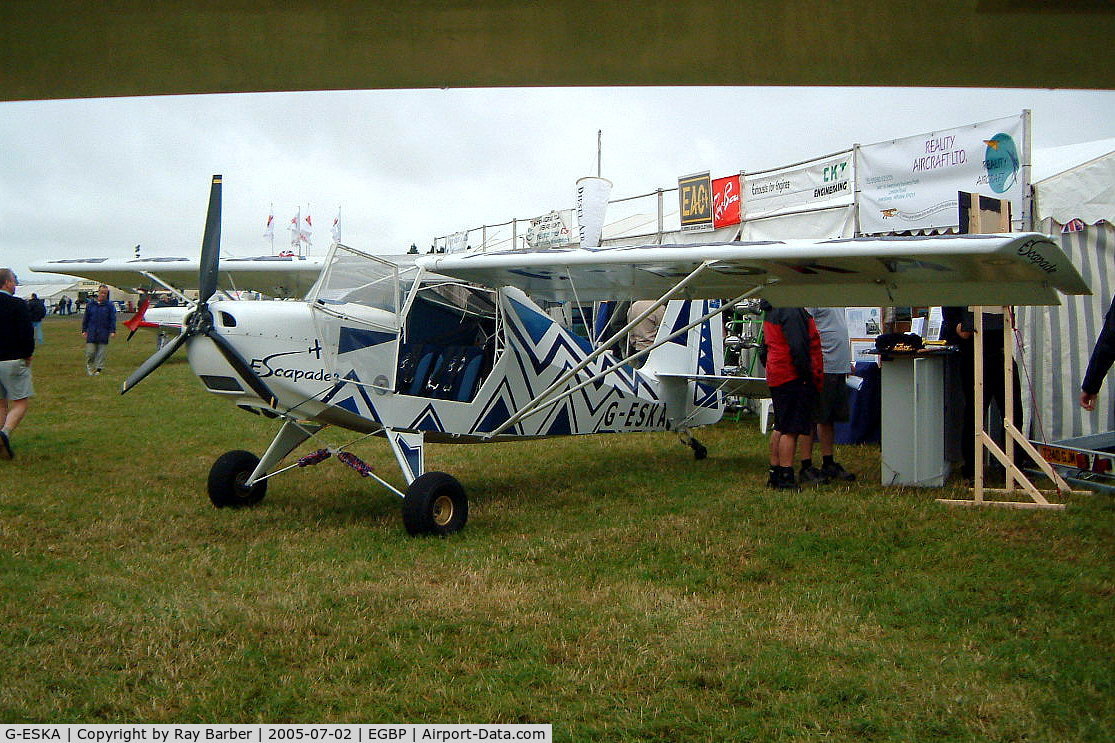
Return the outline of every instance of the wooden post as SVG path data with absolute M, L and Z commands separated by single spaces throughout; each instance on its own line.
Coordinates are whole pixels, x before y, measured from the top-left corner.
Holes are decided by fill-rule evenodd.
M 973 401 L 973 428 L 975 440 L 974 445 L 974 476 L 973 489 L 974 499 L 978 504 L 983 502 L 984 467 L 984 440 L 982 435 L 985 427 L 984 406 L 983 319 L 982 307 L 977 306 L 972 308 L 974 316 L 973 332 L 974 376 Z
M 1003 307 L 1004 326 L 1003 349 L 1004 401 L 1003 408 L 1004 449 L 1000 448 L 987 432 L 984 413 L 984 370 L 983 307 L 972 307 L 974 318 L 973 355 L 974 383 L 973 387 L 975 454 L 972 500 L 937 499 L 944 504 L 970 506 L 979 505 L 1034 509 L 1063 509 L 1065 504 L 1049 502 L 1044 495 L 1014 463 L 1015 445 L 1021 447 L 1053 483 L 1057 493 L 1064 495 L 1073 492 L 1067 483 L 1041 456 L 1014 424 L 1014 371 L 1013 348 L 1014 326 L 1010 307 Z M 998 201 L 975 194 L 961 194 L 961 231 L 973 234 L 984 234 L 983 225 L 988 222 L 989 231 L 1010 232 L 1010 203 L 1004 200 Z M 985 489 L 984 451 L 990 452 L 1006 469 L 1005 489 Z M 1031 501 L 991 501 L 984 498 L 985 493 L 1015 493 L 1020 489 L 1030 496 Z

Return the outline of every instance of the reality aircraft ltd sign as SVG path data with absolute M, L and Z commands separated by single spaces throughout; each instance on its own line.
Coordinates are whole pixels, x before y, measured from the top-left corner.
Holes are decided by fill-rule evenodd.
M 859 177 L 859 229 L 864 234 L 949 228 L 958 226 L 958 192 L 969 192 L 1009 200 L 1016 223 L 1024 223 L 1029 157 L 1027 146 L 1028 111 L 1017 116 L 860 147 L 857 151 L 856 170 Z

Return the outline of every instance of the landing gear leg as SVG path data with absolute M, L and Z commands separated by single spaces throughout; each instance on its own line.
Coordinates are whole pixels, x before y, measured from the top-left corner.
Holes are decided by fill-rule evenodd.
M 287 419 L 262 457 L 252 472 L 248 482 L 253 484 L 257 479 L 266 475 L 275 465 L 289 454 L 298 446 L 322 429 L 321 425 L 297 422 L 291 419 Z
M 217 459 L 210 471 L 207 486 L 210 499 L 215 506 L 235 508 L 254 505 L 265 497 L 267 481 L 257 481 L 296 447 L 323 427 L 313 424 L 301 424 L 288 419 L 278 433 L 261 460 L 248 451 L 236 450 L 227 452 Z

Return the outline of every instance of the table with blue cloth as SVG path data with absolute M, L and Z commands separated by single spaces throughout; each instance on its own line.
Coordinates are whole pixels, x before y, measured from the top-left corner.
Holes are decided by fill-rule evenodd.
M 881 370 L 879 364 L 873 361 L 861 361 L 854 364 L 854 375 L 862 380 L 861 388 L 850 390 L 849 403 L 850 415 L 848 422 L 835 424 L 835 443 L 841 445 L 851 444 L 880 443 L 881 437 Z

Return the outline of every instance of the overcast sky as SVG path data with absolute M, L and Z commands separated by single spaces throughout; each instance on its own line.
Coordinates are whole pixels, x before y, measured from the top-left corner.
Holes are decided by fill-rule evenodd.
M 224 174 L 223 254 L 241 256 L 269 254 L 272 245 L 262 236 L 269 211 L 274 204 L 276 251 L 290 244 L 286 226 L 299 209 L 314 219 L 313 253 L 323 253 L 329 245 L 329 228 L 340 207 L 344 243 L 372 253 L 400 253 L 415 242 L 424 252 L 437 235 L 573 206 L 576 179 L 595 174 L 597 129 L 603 131 L 602 174 L 614 182 L 613 199 L 676 186 L 677 176 L 710 169 L 714 176 L 786 165 L 850 147 L 1005 117 L 1032 109 L 1034 149 L 1115 137 L 1115 91 L 793 88 L 565 88 L 280 93 L 0 103 L 0 264 L 14 267 L 25 284 L 35 280 L 26 265 L 41 260 L 86 257 L 130 258 L 137 242 L 145 255 L 198 255 L 211 174 Z

